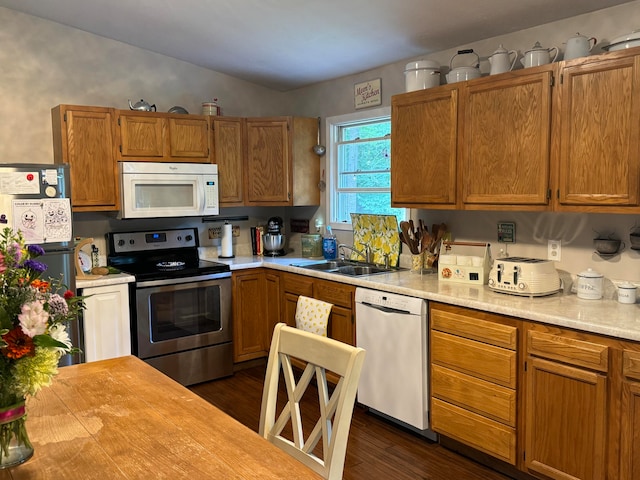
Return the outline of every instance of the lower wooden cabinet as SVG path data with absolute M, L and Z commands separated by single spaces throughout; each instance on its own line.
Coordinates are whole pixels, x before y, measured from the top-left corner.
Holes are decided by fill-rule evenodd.
M 518 382 L 518 332 L 521 327 L 518 320 L 463 308 L 430 303 L 430 337 L 431 367 L 430 372 L 431 394 L 431 428 L 435 431 L 513 465 L 517 464 L 517 404 Z
M 234 271 L 232 275 L 233 298 L 232 303 L 234 355 L 234 362 L 238 363 L 268 356 L 273 328 L 279 321 L 295 327 L 295 313 L 299 294 L 329 302 L 334 305 L 329 319 L 328 336 L 346 343 L 355 345 L 355 322 L 353 312 L 353 303 L 355 290 L 353 286 L 290 273 L 261 268 Z
M 622 393 L 620 451 L 620 480 L 632 480 L 640 478 L 640 351 L 625 350 L 623 351 L 622 370 L 623 374 Z

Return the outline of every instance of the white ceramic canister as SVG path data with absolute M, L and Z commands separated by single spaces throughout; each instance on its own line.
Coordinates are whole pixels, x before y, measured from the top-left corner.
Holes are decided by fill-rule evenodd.
M 603 292 L 604 276 L 590 268 L 578 274 L 577 289 L 577 294 L 578 298 L 587 299 L 592 299 L 597 300 L 602 298 Z
M 407 63 L 404 71 L 405 77 L 405 88 L 406 92 L 420 90 L 435 87 L 440 85 L 440 67 L 437 62 L 429 60 L 422 60 L 418 61 Z
M 637 296 L 637 289 L 635 285 L 629 282 L 625 282 L 618 285 L 618 302 L 625 304 L 635 304 Z

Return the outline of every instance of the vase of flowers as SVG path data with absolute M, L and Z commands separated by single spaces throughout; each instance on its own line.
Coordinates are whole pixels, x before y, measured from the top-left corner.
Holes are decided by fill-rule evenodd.
M 59 360 L 63 355 L 75 353 L 79 350 L 72 345 L 67 330 L 68 322 L 77 321 L 79 311 L 84 307 L 82 300 L 62 284 L 62 279 L 41 280 L 41 276 L 46 270 L 46 265 L 36 259 L 45 253 L 39 245 L 26 245 L 20 230 L 16 233 L 5 227 L 0 234 L 0 468 L 6 468 L 21 464 L 33 456 L 33 449 L 27 433 L 25 402 L 29 396 L 35 396 L 42 387 L 49 386 L 57 373 Z

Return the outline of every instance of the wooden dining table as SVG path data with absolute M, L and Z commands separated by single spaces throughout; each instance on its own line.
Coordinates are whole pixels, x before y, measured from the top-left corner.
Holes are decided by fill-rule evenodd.
M 27 430 L 34 448 L 34 456 L 25 463 L 14 468 L 0 471 L 0 480 L 75 479 L 138 479 L 151 480 L 188 478 L 192 480 L 207 479 L 322 479 L 319 475 L 222 411 L 136 357 L 130 356 L 113 359 L 62 367 L 50 387 L 45 388 L 27 402 Z

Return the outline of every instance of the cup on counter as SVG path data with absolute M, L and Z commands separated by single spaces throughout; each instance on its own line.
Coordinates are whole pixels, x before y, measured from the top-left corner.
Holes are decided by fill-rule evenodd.
M 635 285 L 629 282 L 626 282 L 618 285 L 618 302 L 625 304 L 635 304 L 637 296 L 637 289 Z
M 411 255 L 411 264 L 410 271 L 413 273 L 422 273 L 424 264 L 424 252 L 419 253 Z

